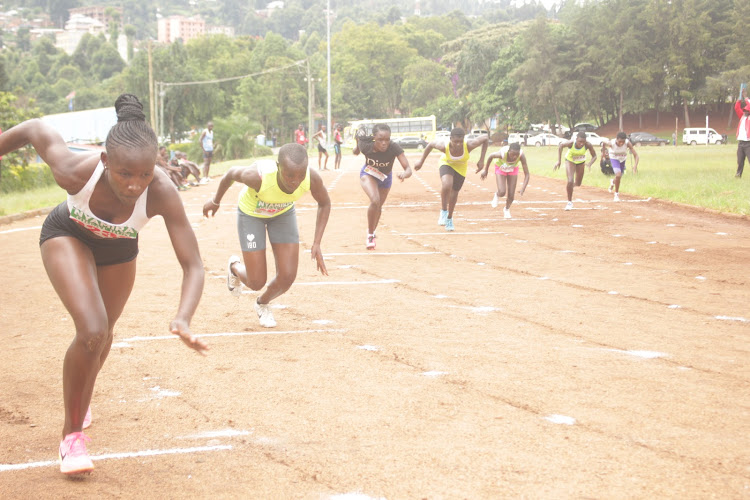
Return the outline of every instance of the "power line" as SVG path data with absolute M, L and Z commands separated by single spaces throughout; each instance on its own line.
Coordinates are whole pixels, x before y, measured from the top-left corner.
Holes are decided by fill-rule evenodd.
M 155 82 L 163 87 L 181 86 L 220 83 L 252 77 L 267 74 L 286 69 L 291 67 L 300 65 L 306 61 L 306 59 L 296 61 L 288 65 L 280 67 L 268 69 L 260 72 L 239 76 L 217 79 L 200 81 L 184 82 Z

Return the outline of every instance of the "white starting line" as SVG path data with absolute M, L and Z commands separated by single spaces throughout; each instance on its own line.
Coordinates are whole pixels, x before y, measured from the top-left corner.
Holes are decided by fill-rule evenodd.
M 338 329 L 314 329 L 312 330 L 280 331 L 270 330 L 246 332 L 228 332 L 201 334 L 195 334 L 195 338 L 230 337 L 254 336 L 261 335 L 272 335 L 299 334 L 337 332 L 343 332 L 346 330 Z M 133 342 L 157 341 L 164 340 L 179 340 L 178 336 L 173 334 L 166 336 L 148 336 L 150 337 L 139 336 L 121 339 L 111 345 L 113 348 L 120 347 L 128 347 Z
M 135 458 L 140 457 L 194 453 L 215 451 L 230 450 L 234 447 L 230 445 L 217 445 L 213 446 L 207 446 L 184 448 L 177 448 L 158 450 L 147 450 L 132 452 L 115 453 L 100 455 L 90 455 L 91 461 L 96 461 L 112 459 Z M 17 464 L 0 464 L 0 472 L 19 470 L 23 470 L 32 468 L 54 466 L 60 463 L 56 460 L 51 461 L 46 461 Z

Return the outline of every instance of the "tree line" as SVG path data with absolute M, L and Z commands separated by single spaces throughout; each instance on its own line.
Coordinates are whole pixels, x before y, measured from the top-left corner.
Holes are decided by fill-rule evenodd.
M 437 16 L 400 18 L 390 9 L 368 18 L 365 8 L 344 16 L 338 11 L 331 38 L 332 122 L 363 118 L 436 115 L 440 124 L 490 124 L 489 118 L 497 118 L 496 128 L 522 130 L 535 121 L 568 125 L 588 119 L 603 124 L 626 113 L 680 110 L 688 127 L 691 113 L 719 107 L 735 97 L 740 83 L 750 80 L 750 64 L 743 46 L 745 26 L 741 0 L 604 0 L 564 3 L 558 11 L 547 12 L 537 6 L 523 12 L 537 16 L 528 20 L 501 14 L 471 17 L 458 10 Z M 263 36 L 213 36 L 153 47 L 154 80 L 162 82 L 200 81 L 247 75 L 284 67 L 259 76 L 203 85 L 166 87 L 163 102 L 165 132 L 175 141 L 185 132 L 213 120 L 227 159 L 247 154 L 246 142 L 259 133 L 276 134 L 281 142 L 290 141 L 298 123 L 307 123 L 309 97 L 306 64 L 310 63 L 315 110 L 326 113 L 326 40 L 324 27 L 293 33 L 266 31 Z M 48 39 L 39 39 L 25 50 L 18 47 L 4 50 L 0 59 L 0 88 L 46 113 L 66 111 L 68 92 L 76 90 L 76 110 L 112 105 L 117 94 L 126 91 L 140 96 L 148 110 L 148 56 L 143 46 L 126 66 L 105 36 L 88 35 L 71 57 L 56 49 Z M 304 6 L 301 0 L 288 3 L 290 11 Z M 308 10 L 321 3 L 308 1 Z M 3 129 L 13 124 L 0 121 Z

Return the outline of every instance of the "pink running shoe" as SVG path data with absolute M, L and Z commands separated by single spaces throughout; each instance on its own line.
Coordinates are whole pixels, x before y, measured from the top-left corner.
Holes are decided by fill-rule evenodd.
M 84 418 L 82 426 L 82 429 L 86 429 L 90 427 L 92 422 L 92 416 L 90 406 L 89 407 Z
M 366 247 L 368 250 L 372 250 L 376 248 L 376 239 L 375 235 L 368 235 L 366 242 Z
M 91 440 L 82 432 L 75 432 L 68 435 L 60 442 L 59 453 L 60 470 L 62 474 L 71 475 L 89 473 L 94 469 L 93 463 L 88 455 L 86 447 L 86 442 Z

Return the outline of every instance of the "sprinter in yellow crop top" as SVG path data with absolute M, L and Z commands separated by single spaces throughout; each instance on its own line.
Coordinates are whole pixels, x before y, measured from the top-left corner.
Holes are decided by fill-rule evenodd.
M 255 301 L 255 309 L 262 327 L 271 328 L 277 326 L 268 304 L 289 289 L 296 278 L 299 256 L 299 236 L 294 202 L 309 191 L 318 204 L 315 233 L 310 256 L 316 261 L 317 269 L 324 275 L 328 275 L 320 245 L 329 216 L 331 207 L 329 195 L 319 173 L 308 166 L 308 157 L 304 146 L 294 143 L 282 145 L 279 151 L 278 161 L 262 160 L 247 166 L 236 166 L 229 169 L 221 179 L 215 195 L 204 204 L 203 211 L 204 216 L 215 215 L 224 194 L 235 181 L 245 184 L 238 201 L 237 223 L 242 255 L 242 259 L 234 255 L 230 256 L 227 268 L 227 286 L 232 295 L 239 296 L 242 283 L 256 292 L 264 287 L 267 279 L 266 244 L 266 231 L 270 242 L 276 264 L 277 274 Z
M 465 132 L 463 128 L 457 127 L 451 131 L 450 140 L 446 144 L 442 139 L 431 142 L 424 151 L 422 157 L 415 165 L 414 170 L 420 169 L 433 148 L 444 153 L 440 160 L 439 172 L 441 179 L 441 211 L 437 225 L 443 225 L 447 231 L 454 231 L 453 214 L 459 192 L 465 180 L 470 153 L 474 149 L 480 146 L 482 147 L 480 158 L 477 163 L 478 171 L 483 169 L 485 156 L 489 141 L 489 134 L 482 134 L 474 139 L 464 140 Z
M 558 160 L 553 169 L 557 170 L 561 164 L 562 150 L 567 147 L 569 150 L 565 158 L 567 181 L 566 189 L 568 201 L 564 210 L 573 210 L 572 197 L 574 186 L 580 186 L 583 180 L 585 160 L 587 150 L 591 155 L 591 159 L 586 166 L 590 170 L 591 166 L 597 158 L 596 152 L 592 144 L 587 141 L 585 132 L 578 131 L 575 140 L 571 140 L 560 143 L 558 150 Z

